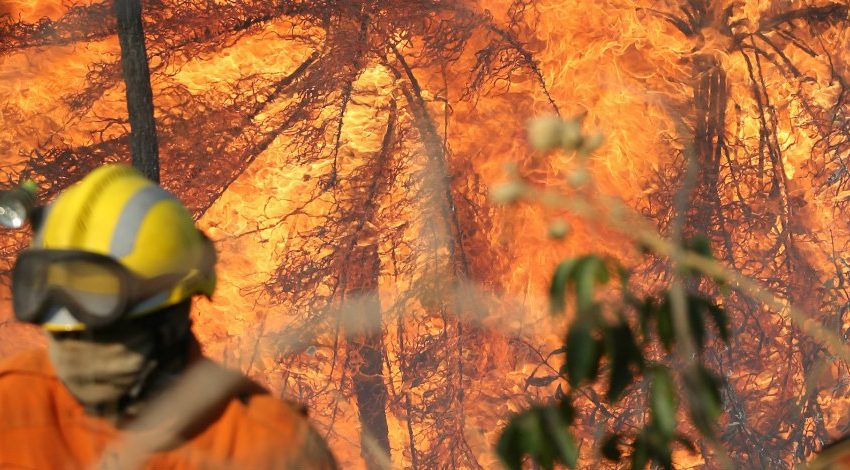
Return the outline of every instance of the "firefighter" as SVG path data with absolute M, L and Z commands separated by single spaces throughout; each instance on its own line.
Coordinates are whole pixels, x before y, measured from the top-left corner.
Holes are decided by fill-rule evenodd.
M 200 364 L 225 371 L 200 355 L 198 344 L 190 329 L 191 298 L 197 295 L 211 296 L 215 286 L 215 252 L 211 241 L 195 227 L 189 212 L 178 200 L 132 168 L 122 165 L 104 165 L 62 193 L 43 210 L 39 222 L 34 221 L 32 246 L 19 255 L 12 271 L 12 301 L 16 319 L 41 326 L 47 333 L 47 349 L 22 353 L 0 363 L 0 468 L 44 469 L 91 468 L 97 465 L 109 467 L 110 451 L 121 457 L 121 442 L 140 442 L 135 435 L 172 436 L 160 440 L 139 462 L 146 468 L 168 469 L 201 468 L 335 468 L 334 459 L 299 407 L 273 397 L 242 375 L 223 394 L 211 386 L 200 393 L 190 416 L 182 421 L 152 423 L 144 418 L 152 403 L 168 403 L 169 394 L 192 368 Z M 167 412 L 179 417 L 185 406 Z

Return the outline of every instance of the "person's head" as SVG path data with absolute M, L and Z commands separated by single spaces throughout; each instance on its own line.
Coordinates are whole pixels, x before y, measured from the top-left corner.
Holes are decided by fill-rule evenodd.
M 189 212 L 178 200 L 132 168 L 122 165 L 107 165 L 97 169 L 59 195 L 43 212 L 42 219 L 35 229 L 31 247 L 20 254 L 12 271 L 12 296 L 16 317 L 22 321 L 38 324 L 48 331 L 49 352 L 58 374 L 72 393 L 84 404 L 93 406 L 133 398 L 144 386 L 151 373 L 188 341 L 190 300 L 195 294 L 212 295 L 215 285 L 215 251 L 210 240 L 196 228 Z

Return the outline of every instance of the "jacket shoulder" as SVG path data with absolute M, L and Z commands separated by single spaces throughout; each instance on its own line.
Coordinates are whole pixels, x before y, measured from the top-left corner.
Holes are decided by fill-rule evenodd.
M 56 418 L 55 413 L 60 383 L 54 373 L 49 361 L 46 351 L 27 351 L 5 359 L 0 364 L 0 431 L 5 431 L 53 422 Z
M 261 448 L 256 449 L 259 456 L 266 447 L 276 455 L 275 460 L 282 459 L 290 468 L 335 469 L 336 463 L 325 441 L 311 424 L 307 416 L 306 407 L 293 402 L 279 399 L 264 391 L 246 396 L 237 397 L 231 402 L 228 413 L 235 426 L 231 428 L 241 434 L 237 440 L 247 439 L 255 444 L 259 444 Z
M 34 349 L 15 354 L 0 361 L 0 381 L 7 380 L 17 375 L 42 376 L 45 378 L 56 378 L 50 362 L 46 350 L 42 349 Z
M 306 414 L 306 409 L 291 402 L 278 399 L 271 395 L 264 389 L 246 394 L 238 395 L 232 398 L 225 413 L 225 418 L 236 429 L 241 429 L 243 433 L 254 435 L 264 435 L 275 436 L 275 440 L 284 441 L 291 443 L 295 442 L 310 426 Z
M 279 399 L 273 396 L 268 392 L 264 390 L 261 392 L 236 397 L 245 408 L 245 413 L 247 418 L 259 422 L 266 423 L 273 426 L 285 424 L 307 423 L 307 407 L 291 401 Z

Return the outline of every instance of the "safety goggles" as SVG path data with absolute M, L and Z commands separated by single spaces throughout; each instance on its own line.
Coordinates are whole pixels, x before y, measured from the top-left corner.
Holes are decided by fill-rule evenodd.
M 172 274 L 151 278 L 138 277 L 112 257 L 89 252 L 74 250 L 44 250 L 35 249 L 23 251 L 18 257 L 12 272 L 12 287 L 13 305 L 16 317 L 19 321 L 44 324 L 50 311 L 58 306 L 66 307 L 74 317 L 89 328 L 99 328 L 111 325 L 130 313 L 138 313 L 139 307 L 149 302 L 152 298 L 167 295 L 172 287 L 186 275 Z

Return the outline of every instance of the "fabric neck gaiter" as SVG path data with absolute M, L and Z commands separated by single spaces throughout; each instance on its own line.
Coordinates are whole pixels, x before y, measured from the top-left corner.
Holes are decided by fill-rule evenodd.
M 119 410 L 121 401 L 134 400 L 139 396 L 149 375 L 158 367 L 155 359 L 156 337 L 153 331 L 141 328 L 133 331 L 126 331 L 119 334 L 105 335 L 90 334 L 88 338 L 86 331 L 75 337 L 64 337 L 60 335 L 48 335 L 48 353 L 58 376 L 73 396 L 88 409 L 110 409 Z

